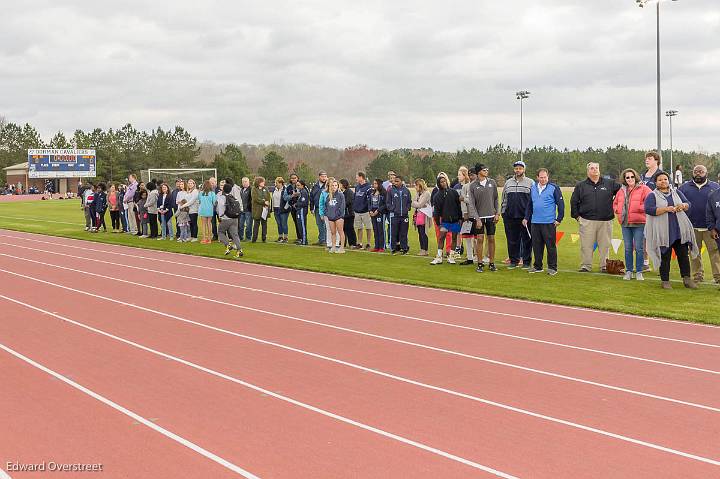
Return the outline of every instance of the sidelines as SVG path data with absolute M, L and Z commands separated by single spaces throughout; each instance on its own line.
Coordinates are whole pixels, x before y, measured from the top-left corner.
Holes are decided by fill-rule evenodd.
M 108 276 L 58 265 L 7 254 L 0 252 L 1 256 L 75 272 L 144 287 L 223 305 L 297 321 L 349 332 L 368 335 L 369 333 L 319 322 L 260 309 L 222 301 L 173 290 Z M 720 376 L 720 371 L 701 368 L 691 366 L 618 353 L 532 338 L 462 326 L 462 328 L 493 335 L 564 348 L 588 352 L 672 367 L 696 371 Z M 40 280 L 6 270 L 0 269 L 4 272 L 29 279 Z M 430 320 L 418 319 L 418 321 L 443 325 L 447 324 Z M 73 290 L 72 288 L 47 282 L 62 288 Z M 83 291 L 82 293 L 89 294 Z
M 679 325 L 718 329 L 718 326 L 691 322 L 644 316 L 572 306 L 506 297 L 463 291 L 442 289 L 403 283 L 388 283 L 395 285 L 434 292 L 442 291 L 474 298 L 486 298 L 497 301 L 507 301 L 587 312 L 598 314 L 617 316 L 627 319 L 638 319 L 669 323 Z M 360 293 L 393 299 L 415 302 L 457 309 L 468 309 L 472 311 L 480 311 L 475 309 L 452 304 L 427 301 L 419 299 L 353 289 L 289 279 L 284 277 L 277 277 L 217 268 L 212 268 L 207 266 L 184 263 L 190 266 L 273 280 L 309 286 L 319 287 L 349 292 Z M 136 258 L 178 264 L 177 261 L 164 260 L 156 257 L 150 257 L 92 248 L 70 245 L 66 243 L 39 240 L 34 238 L 20 237 L 0 233 L 0 237 L 9 238 L 22 241 L 29 241 L 71 248 Z M 210 260 L 228 265 L 228 261 L 220 258 L 196 255 L 188 253 L 144 248 L 132 245 L 123 245 L 71 238 L 52 236 L 58 238 L 81 243 L 90 243 L 106 245 L 115 249 L 129 248 L 176 256 L 181 255 L 193 257 L 203 260 Z M 347 277 L 357 281 L 373 283 L 380 285 L 388 285 L 387 281 L 340 275 L 322 272 L 307 271 L 312 274 L 326 276 L 332 278 Z M 254 263 L 246 263 L 253 266 L 286 271 L 289 267 L 284 267 Z M 19 232 L 23 234 L 36 236 L 36 233 Z M 576 323 L 566 323 L 572 325 Z
M 345 417 L 269 390 L 245 381 L 186 360 L 160 351 L 68 318 L 0 294 L 0 298 L 4 299 L 56 318 L 125 344 L 173 361 L 214 376 L 240 385 L 283 401 L 337 420 L 400 442 L 480 470 L 508 479 L 516 479 L 513 476 L 461 457 L 424 444 Z M 720 462 L 678 451 L 684 457 L 720 466 Z M 1 343 L 0 348 L 7 349 Z
M 189 279 L 261 293 L 271 294 L 288 298 L 357 310 L 367 313 L 372 313 L 419 321 L 426 321 L 446 326 L 482 332 L 489 331 L 473 327 L 436 321 L 418 317 L 338 303 L 273 291 L 226 283 L 200 278 L 190 277 L 186 275 L 172 273 L 165 271 L 166 275 Z M 467 307 L 455 305 L 447 305 L 424 300 L 416 300 L 427 304 L 452 307 L 478 313 L 483 313 L 554 324 L 646 338 L 694 345 L 720 349 L 720 345 L 627 331 L 553 320 L 528 316 Z M 145 268 L 103 260 L 91 258 L 7 243 L 0 242 L 0 245 L 4 245 L 78 259 L 82 259 L 100 263 L 147 271 Z M 175 265 L 193 267 L 231 273 L 236 273 L 232 271 L 180 262 L 164 260 L 156 260 L 160 262 L 171 263 Z M 115 255 L 131 257 L 135 259 L 151 259 L 144 257 L 134 257 L 128 254 L 118 253 Z M 381 294 L 369 292 L 364 294 Z
M 630 394 L 720 413 L 720 408 L 625 388 L 546 371 L 446 349 L 346 328 L 334 327 L 337 329 L 365 336 L 443 353 L 487 363 L 506 367 L 556 378 Z M 23 276 L 15 273 L 0 269 L 2 271 L 17 275 L 29 280 L 32 280 L 107 301 L 159 315 L 178 321 L 237 337 L 326 360 L 368 371 L 371 370 L 363 366 L 274 342 L 246 335 L 160 311 L 151 310 L 147 308 L 123 301 L 61 285 L 29 276 Z
M 352 420 L 279 394 L 225 374 L 183 359 L 142 345 L 133 341 L 123 338 L 52 312 L 28 304 L 0 294 L 0 298 L 7 300 L 110 338 L 194 368 L 221 378 L 231 381 L 302 407 L 362 428 L 374 432 L 383 431 L 379 434 L 395 439 L 402 438 L 402 442 L 412 445 L 421 445 L 423 449 L 494 474 L 503 477 L 513 477 L 506 474 L 468 460 L 425 445 Z M 720 466 L 720 461 L 688 453 L 667 447 L 596 428 L 515 407 L 443 388 L 433 386 L 386 373 L 381 375 L 449 394 L 510 411 L 604 436 L 630 443 L 713 465 Z M 378 373 L 382 372 L 369 368 L 362 368 L 369 372 Z M 148 308 L 141 308 L 151 312 Z
M 99 401 L 121 413 L 126 415 L 138 422 L 158 432 L 168 438 L 202 455 L 224 467 L 248 479 L 259 479 L 258 477 L 238 466 L 222 458 L 194 443 L 174 433 L 131 411 L 107 398 L 85 387 L 63 375 L 42 365 L 5 345 L 0 342 L 0 349 L 36 368 L 60 380 L 81 392 Z M 6 297 L 0 295 L 0 297 L 7 299 Z

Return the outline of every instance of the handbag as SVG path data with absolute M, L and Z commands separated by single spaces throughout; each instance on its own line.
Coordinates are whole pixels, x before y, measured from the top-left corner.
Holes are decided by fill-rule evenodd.
M 623 261 L 619 260 L 607 259 L 606 262 L 605 269 L 608 274 L 619 275 L 623 275 L 625 272 L 625 265 Z

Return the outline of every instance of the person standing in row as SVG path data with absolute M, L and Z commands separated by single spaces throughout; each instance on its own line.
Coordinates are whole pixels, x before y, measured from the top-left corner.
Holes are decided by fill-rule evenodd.
M 531 192 L 534 182 L 525 176 L 526 164 L 522 161 L 517 161 L 513 164 L 514 176 L 506 181 L 503 189 L 501 207 L 501 214 L 503 219 L 510 262 L 507 269 L 513 269 L 519 266 L 521 260 L 524 268 L 530 268 L 531 254 L 531 238 L 527 227 L 523 225 L 523 221 L 526 217 L 526 213 L 530 200 Z
M 655 177 L 656 189 L 645 199 L 646 225 L 645 229 L 648 253 L 655 266 L 659 268 L 662 289 L 672 289 L 669 279 L 671 257 L 673 249 L 676 255 L 685 288 L 697 289 L 697 285 L 692 281 L 689 254 L 694 258 L 699 255 L 692 224 L 686 212 L 690 209 L 690 204 L 682 191 L 671 189 L 669 174 L 660 171 Z
M 345 238 L 344 229 L 345 197 L 339 188 L 339 182 L 332 178 L 327 181 L 327 194 L 321 197 L 321 205 L 325 204 L 322 211 L 325 221 L 327 221 L 329 236 L 333 241 L 329 249 L 329 253 L 345 253 L 344 246 L 343 247 Z M 334 240 L 339 235 L 339 245 L 336 247 Z
M 150 228 L 150 234 L 149 238 L 154 239 L 158 238 L 158 218 L 157 220 L 158 209 L 157 205 L 159 196 L 155 182 L 149 181 L 146 187 L 148 193 L 146 201 L 144 205 L 148 216 L 147 220 Z
M 683 179 L 682 166 L 677 164 L 673 179 L 674 186 L 675 188 L 679 188 L 683 183 Z
M 357 240 L 356 249 L 362 249 L 363 245 L 363 229 L 366 237 L 365 246 L 366 251 L 370 249 L 371 233 L 373 227 L 369 212 L 369 193 L 371 186 L 366 177 L 365 173 L 361 171 L 356 174 L 356 183 L 353 200 L 353 207 L 354 217 L 353 226 L 356 232 L 356 236 Z
M 345 208 L 343 226 L 344 236 L 348 246 L 354 249 L 357 249 L 357 239 L 354 226 L 355 213 L 353 209 L 354 199 L 355 194 L 349 186 L 349 181 L 346 179 L 341 179 L 339 183 L 340 185 L 340 190 L 344 196 L 345 200 Z
M 633 252 L 635 252 L 635 278 L 640 281 L 644 280 L 643 271 L 643 265 L 645 250 L 644 245 L 645 241 L 644 232 L 646 221 L 644 205 L 646 199 L 652 192 L 649 187 L 638 182 L 639 174 L 633 169 L 629 168 L 624 170 L 621 175 L 623 186 L 618 190 L 613 203 L 613 209 L 621 226 L 625 250 L 625 264 L 626 270 L 623 280 L 631 280 L 633 275 Z
M 457 237 L 461 229 L 462 214 L 460 198 L 458 191 L 450 187 L 448 183 L 448 178 L 446 174 L 442 172 L 437 177 L 437 185 L 438 191 L 432 200 L 433 204 L 433 214 L 435 223 L 440 225 L 440 236 L 438 240 L 438 248 L 436 257 L 431 261 L 430 265 L 437 265 L 442 263 L 443 249 L 445 242 L 445 237 L 449 233 L 452 239 L 450 252 L 448 252 L 447 261 L 450 264 L 456 264 L 454 251 L 457 244 Z
M 679 189 L 693 207 L 689 210 L 688 215 L 693 226 L 696 243 L 702 252 L 703 242 L 708 252 L 711 268 L 715 282 L 720 284 L 720 254 L 716 242 L 712 237 L 711 231 L 707 226 L 706 210 L 704 206 L 708 204 L 711 194 L 720 189 L 720 185 L 708 179 L 708 171 L 704 165 L 696 165 L 693 169 L 692 180 L 683 184 Z M 691 259 L 691 273 L 695 282 L 704 282 L 704 269 L 701 254 Z
M 382 180 L 378 178 L 374 180 L 371 190 L 368 191 L 368 196 L 369 214 L 371 218 L 373 226 L 374 246 L 371 252 L 384 252 L 385 242 L 385 226 L 384 219 L 386 211 L 385 200 L 386 193 L 382 185 Z
M 310 211 L 314 214 L 318 231 L 318 240 L 317 244 L 321 246 L 326 244 L 327 240 L 327 234 L 325 221 L 322 218 L 319 207 L 320 203 L 320 197 L 323 191 L 326 191 L 326 186 L 328 179 L 328 174 L 323 170 L 318 171 L 318 180 L 312 187 L 310 194 Z
M 293 223 L 296 236 L 296 244 L 301 236 L 299 228 L 299 223 L 297 219 L 297 213 L 296 204 L 299 194 L 297 194 L 299 177 L 294 173 L 290 175 L 289 182 L 283 192 L 283 197 L 288 213 L 292 218 Z
M 543 271 L 543 253 L 547 250 L 548 275 L 554 276 L 558 273 L 556 237 L 557 228 L 564 217 L 564 200 L 559 186 L 549 182 L 549 173 L 547 169 L 541 168 L 537 175 L 537 182 L 531 186 L 531 197 L 526 208 L 526 213 L 521 225 L 526 228 L 530 222 L 534 263 L 529 273 L 539 273 Z
M 298 179 L 295 190 L 293 194 L 295 198 L 295 207 L 297 221 L 299 229 L 299 234 L 297 242 L 298 245 L 307 246 L 308 244 L 307 229 L 307 217 L 309 209 L 310 199 L 309 193 L 305 181 L 301 179 Z
M 461 166 L 458 171 L 458 183 L 455 188 L 458 192 L 460 197 L 463 225 L 467 221 L 472 223 L 470 231 L 466 233 L 461 233 L 460 237 L 466 253 L 466 260 L 459 265 L 470 265 L 474 263 L 475 259 L 475 245 L 477 232 L 475 226 L 475 222 L 469 217 L 468 208 L 468 201 L 470 185 L 478 178 L 474 168 L 469 169 L 465 166 Z
M 452 235 L 442 235 L 446 238 L 444 246 L 444 251 L 446 252 L 446 256 L 449 257 L 452 245 Z M 433 222 L 435 231 L 436 239 L 438 243 L 438 248 L 443 249 L 440 245 L 440 238 L 441 234 L 440 229 L 440 224 L 434 221 Z M 431 192 L 431 196 L 430 200 L 432 206 L 435 202 L 435 197 L 440 191 L 436 180 L 436 184 L 433 188 Z M 450 181 L 448 176 L 445 172 L 441 172 L 437 175 L 444 175 L 446 180 L 447 184 L 450 185 Z
M 271 195 L 265 185 L 265 178 L 259 176 L 254 179 L 253 188 L 251 194 L 253 227 L 252 242 L 255 243 L 258 237 L 258 231 L 262 225 L 262 242 L 266 242 L 267 238 L 267 218 L 269 214 L 269 209 L 271 205 Z
M 288 226 L 289 206 L 284 198 L 285 188 L 284 178 L 278 176 L 275 180 L 275 188 L 272 194 L 272 202 L 273 212 L 278 231 L 278 238 L 276 242 L 283 243 L 287 243 L 288 233 Z
M 393 184 L 386 195 L 386 207 L 389 215 L 391 234 L 391 245 L 393 254 L 397 253 L 406 254 L 409 250 L 408 238 L 409 222 L 409 212 L 411 205 L 411 193 L 404 184 L 402 176 L 396 175 L 393 179 Z
M 169 186 L 167 183 L 163 183 L 160 188 L 160 193 L 158 201 L 158 214 L 160 215 L 161 225 L 161 236 L 158 240 L 171 239 L 175 236 L 173 234 L 172 221 L 173 212 L 172 207 L 172 194 L 169 190 Z
M 115 185 L 116 184 L 111 184 L 108 194 L 108 203 L 110 212 L 111 220 L 112 232 L 117 233 L 121 231 L 120 210 L 122 202 L 122 197 L 119 193 Z
M 188 211 L 190 222 L 190 228 L 191 242 L 197 242 L 198 232 L 199 197 L 199 192 L 193 179 L 189 179 L 187 182 L 186 201 L 187 199 L 185 206 Z
M 660 163 L 661 159 L 659 153 L 653 150 L 647 152 L 645 155 L 645 165 L 647 169 L 641 178 L 641 183 L 646 185 L 653 191 L 656 187 L 656 176 L 661 172 L 660 167 Z
M 239 199 L 243 207 L 243 212 L 239 219 L 238 233 L 241 240 L 250 241 L 252 236 L 253 225 L 252 206 L 251 196 L 252 190 L 250 185 L 250 181 L 248 177 L 243 177 L 241 180 L 241 196 Z
M 476 271 L 481 274 L 484 270 L 484 264 L 479 256 L 483 250 L 484 235 L 487 239 L 489 264 L 488 269 L 492 272 L 497 270 L 494 262 L 495 256 L 495 241 L 496 225 L 500 217 L 498 206 L 498 194 L 496 182 L 489 177 L 489 168 L 483 164 L 477 164 L 475 168 L 477 172 L 477 179 L 469 187 L 468 215 L 475 220 L 478 231 L 476 249 L 478 253 L 478 264 Z
M 212 184 L 210 180 L 206 180 L 203 184 L 203 189 L 198 198 L 199 205 L 198 210 L 198 215 L 201 221 L 202 233 L 201 244 L 210 244 L 212 241 L 212 222 L 215 211 L 215 205 L 216 195 Z
M 101 225 L 106 233 L 107 231 L 105 220 L 105 214 L 108 202 L 107 203 L 106 187 L 105 183 L 98 183 L 97 190 L 94 195 L 93 206 L 93 210 L 95 214 L 95 226 L 94 231 L 98 232 Z
M 599 251 L 601 271 L 605 272 L 612 236 L 612 222 L 614 217 L 613 204 L 614 197 L 621 185 L 610 179 L 600 177 L 600 168 L 598 163 L 592 162 L 587 165 L 587 178 L 577 183 L 571 197 L 571 217 L 578 220 L 582 260 L 579 272 L 592 272 L 592 266 L 594 247 L 596 242 Z
M 130 234 L 135 235 L 138 233 L 138 225 L 135 214 L 135 203 L 134 199 L 138 188 L 138 183 L 135 175 L 131 173 L 128 177 L 128 186 L 123 199 L 124 207 L 127 212 L 128 220 L 128 229 Z
M 431 202 L 431 193 L 426 184 L 425 180 L 418 178 L 415 182 L 416 196 L 412 201 L 411 205 L 415 210 L 413 222 L 418 231 L 420 250 L 417 256 L 428 256 L 429 244 L 428 233 L 431 229 L 432 217 L 422 211 L 424 208 L 427 213 L 428 208 L 432 209 Z
M 716 247 L 720 249 L 720 188 L 711 193 L 706 207 L 706 224 L 711 236 L 716 242 Z
M 220 223 L 218 227 L 218 240 L 226 247 L 225 254 L 226 256 L 234 249 L 236 250 L 235 257 L 239 258 L 243 256 L 241 245 L 238 232 L 238 218 L 242 212 L 240 203 L 232 194 L 234 183 L 230 182 L 226 180 L 219 195 L 217 195 L 216 202 L 216 208 Z M 233 239 L 231 243 L 229 238 Z

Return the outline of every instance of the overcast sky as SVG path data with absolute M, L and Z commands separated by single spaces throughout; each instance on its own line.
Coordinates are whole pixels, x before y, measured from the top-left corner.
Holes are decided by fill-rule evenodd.
M 444 150 L 504 143 L 519 147 L 519 104 L 513 92 L 525 88 L 533 93 L 525 105 L 525 144 L 567 147 L 608 146 L 621 143 L 640 148 L 655 146 L 655 8 L 638 8 L 633 0 L 532 0 L 366 1 L 318 0 L 288 1 L 60 1 L 3 0 L 0 33 L 0 113 L 10 121 L 35 125 L 46 138 L 59 130 L 119 127 L 128 122 L 142 129 L 183 125 L 201 140 L 256 143 L 301 142 L 340 147 L 361 144 L 383 148 L 428 146 Z M 684 149 L 720 152 L 720 0 L 682 0 L 661 3 L 663 108 L 680 110 L 674 122 L 674 146 Z M 664 148 L 669 147 L 667 119 L 663 116 Z

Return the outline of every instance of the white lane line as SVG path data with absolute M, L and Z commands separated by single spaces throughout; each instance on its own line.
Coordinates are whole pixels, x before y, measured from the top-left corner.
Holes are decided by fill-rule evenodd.
M 126 408 L 99 394 L 89 389 L 61 374 L 29 358 L 5 345 L 0 342 L 0 348 L 6 352 L 34 367 L 62 381 L 70 386 L 139 422 L 168 438 L 182 445 L 232 471 L 240 475 L 249 479 L 259 479 L 257 476 L 186 439 L 162 427 Z M 6 299 L 10 298 L 2 297 Z
M 147 259 L 155 261 L 178 264 L 273 280 L 308 286 L 333 289 L 348 292 L 365 294 L 397 300 L 407 301 L 475 312 L 481 312 L 538 321 L 553 322 L 569 326 L 585 327 L 592 329 L 596 327 L 575 323 L 563 322 L 532 317 L 466 307 L 454 304 L 430 301 L 414 298 L 354 289 L 271 276 L 186 263 L 180 263 L 174 260 L 165 260 L 157 258 L 117 252 L 117 249 L 131 248 L 174 256 L 192 256 L 202 260 L 222 261 L 226 266 L 228 261 L 219 258 L 199 256 L 160 250 L 149 250 L 140 246 L 118 245 L 111 243 L 100 243 L 114 248 L 114 251 L 70 245 L 66 243 L 45 241 L 31 238 L 0 234 L 0 237 L 5 237 L 23 241 L 30 241 L 52 245 L 131 257 L 139 259 Z M 420 289 L 434 293 L 443 292 L 468 296 L 474 299 L 479 297 L 502 301 L 512 301 L 544 306 L 551 308 L 561 308 L 597 314 L 606 314 L 621 317 L 665 322 L 673 324 L 705 327 L 719 330 L 718 326 L 691 322 L 641 316 L 605 311 L 527 300 L 486 295 L 482 294 L 405 284 L 383 282 L 378 280 L 352 277 L 353 279 L 385 285 L 389 284 Z M 276 266 L 253 263 L 253 266 L 258 266 L 286 271 L 289 269 Z M 306 271 L 309 273 L 337 278 L 340 276 L 327 273 Z M 88 240 L 77 240 L 73 238 L 61 238 L 75 242 L 99 244 Z M 617 330 L 608 330 L 629 334 L 641 334 Z
M 11 476 L 1 468 L 0 469 L 0 479 L 11 479 Z
M 80 223 L 73 223 L 69 222 L 57 221 L 42 219 L 34 218 L 20 217 L 16 217 L 4 215 L 0 215 L 0 218 L 11 219 L 23 220 L 35 222 L 42 222 L 60 224 L 64 224 L 69 225 L 78 226 L 82 227 L 84 225 Z
M 337 362 L 385 377 L 454 396 L 517 413 L 597 434 L 668 453 L 710 464 L 720 466 L 720 461 L 718 461 L 689 453 L 596 428 L 542 414 L 467 394 L 394 375 L 377 370 L 340 361 Z M 252 388 L 266 394 L 270 391 L 241 380 L 177 357 L 153 349 L 63 316 L 0 294 L 1 298 L 18 304 L 104 336 L 181 363 L 214 375 Z M 275 397 L 315 410 L 316 408 L 278 394 L 271 394 Z M 335 417 L 334 413 L 324 412 L 331 417 Z M 498 473 L 494 470 L 482 469 L 488 472 Z M 365 428 L 370 428 L 374 429 L 371 425 Z M 347 422 L 352 420 L 344 418 Z M 148 309 L 148 313 L 154 312 Z
M 237 384 L 300 407 L 377 434 L 463 464 L 504 478 L 515 479 L 513 476 L 442 450 L 424 444 L 348 418 L 294 399 L 277 393 L 237 378 L 225 374 L 178 357 L 151 348 L 82 323 L 0 294 L 0 298 L 4 299 L 56 318 L 128 345 L 159 356 Z M 689 454 L 684 456 L 692 459 Z M 0 344 L 3 349 L 8 349 Z
M 120 282 L 148 288 L 223 305 L 249 311 L 257 312 L 278 317 L 343 331 L 361 334 L 370 334 L 364 332 L 320 322 L 309 320 L 265 310 L 222 301 L 155 286 L 103 275 L 96 273 L 30 259 L 23 257 L 0 253 L 1 256 L 54 268 L 67 270 L 87 275 L 108 279 L 115 282 Z M 615 357 L 700 372 L 716 375 L 720 375 L 720 371 L 701 368 L 680 364 L 600 350 L 520 336 L 486 330 L 473 329 L 477 332 L 531 342 Z M 0 271 L 30 279 L 30 277 L 6 270 L 0 268 Z M 437 323 L 431 320 L 418 320 L 422 322 Z M 49 283 L 62 288 L 71 289 L 65 286 Z M 463 329 L 472 329 L 467 326 Z M 90 293 L 80 291 L 84 294 Z
M 182 278 L 196 280 L 213 284 L 237 288 L 259 293 L 270 294 L 302 301 L 313 302 L 371 313 L 390 316 L 417 321 L 426 321 L 445 326 L 481 332 L 487 332 L 487 330 L 451 323 L 429 320 L 423 318 L 350 305 L 343 303 L 338 303 L 273 291 L 234 284 L 231 284 L 164 271 L 164 274 Z M 546 323 L 550 323 L 599 331 L 645 338 L 649 339 L 666 341 L 720 349 L 720 345 L 647 334 L 558 321 L 534 317 L 454 305 L 452 307 L 476 313 L 484 313 Z M 0 241 L 0 245 L 6 245 L 17 248 L 63 256 L 127 268 L 131 268 L 147 272 L 147 267 L 140 267 L 103 260 L 74 255 L 8 243 Z M 233 273 L 233 271 L 190 264 L 177 261 L 156 260 L 176 265 Z M 445 307 L 446 305 L 423 300 L 423 303 Z M 132 255 L 117 253 L 113 255 L 132 257 Z M 139 260 L 151 258 L 133 257 Z M 358 292 L 358 294 L 376 294 Z
M 268 312 L 268 314 L 302 322 L 327 326 L 328 328 L 372 338 L 464 358 L 538 374 L 579 383 L 663 401 L 715 412 L 720 412 L 720 408 L 681 400 L 625 388 L 532 368 L 432 346 L 357 330 L 318 323 L 276 313 Z M 2 271 L 27 279 L 110 302 L 137 309 L 178 321 L 194 325 L 218 332 L 304 354 L 331 361 L 363 368 L 362 366 L 294 348 L 281 344 L 257 338 L 184 318 L 171 314 L 143 307 L 138 305 L 80 290 L 30 276 L 26 276 L 0 269 Z M 207 299 L 185 294 L 187 296 L 198 299 Z M 207 300 L 221 304 L 227 304 L 214 300 Z M 154 287 L 150 289 L 163 289 Z M 110 279 L 115 278 L 104 277 Z

